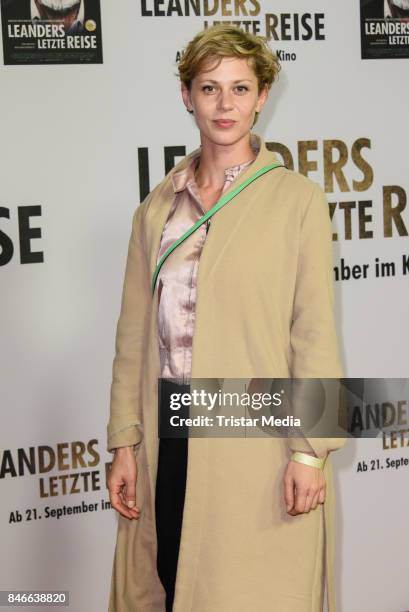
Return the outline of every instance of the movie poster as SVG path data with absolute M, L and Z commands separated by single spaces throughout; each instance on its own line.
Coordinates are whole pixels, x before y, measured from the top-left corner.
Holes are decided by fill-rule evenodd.
M 374 59 L 409 58 L 409 0 L 360 0 L 361 10 L 361 55 L 362 59 Z
M 93 64 L 102 63 L 102 43 L 100 5 L 99 0 L 0 0 L 2 24 L 4 64 L 9 65 L 42 64 Z

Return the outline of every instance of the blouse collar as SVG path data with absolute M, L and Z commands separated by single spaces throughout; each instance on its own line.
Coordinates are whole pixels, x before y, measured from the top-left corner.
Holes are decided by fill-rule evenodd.
M 185 189 L 195 181 L 194 173 L 201 154 L 201 146 L 193 157 L 187 167 L 179 171 L 173 173 L 171 178 L 174 192 L 177 193 Z M 225 180 L 230 182 L 246 167 L 254 160 L 250 160 L 241 164 L 231 166 L 225 169 L 224 168 Z M 259 141 L 256 135 L 251 133 L 250 136 L 250 144 L 255 155 L 258 154 L 260 147 Z

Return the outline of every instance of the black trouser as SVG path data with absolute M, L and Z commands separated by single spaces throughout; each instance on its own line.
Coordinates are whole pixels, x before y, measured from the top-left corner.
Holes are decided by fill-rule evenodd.
M 172 612 L 181 532 L 186 482 L 188 438 L 160 438 L 159 443 L 158 469 L 156 483 L 156 494 L 155 507 L 158 550 L 157 555 L 157 571 L 166 593 L 166 612 Z M 169 406 L 169 395 L 174 392 L 185 393 L 190 391 L 190 385 L 181 385 L 162 379 L 160 392 L 161 414 L 166 414 Z

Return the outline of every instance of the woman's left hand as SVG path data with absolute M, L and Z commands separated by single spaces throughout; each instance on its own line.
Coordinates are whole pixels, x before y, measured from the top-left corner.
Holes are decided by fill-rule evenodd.
M 308 513 L 312 509 L 316 509 L 317 505 L 324 503 L 325 499 L 326 485 L 324 474 L 321 469 L 290 460 L 287 466 L 284 477 L 284 497 L 286 505 L 287 513 L 293 516 L 304 513 Z

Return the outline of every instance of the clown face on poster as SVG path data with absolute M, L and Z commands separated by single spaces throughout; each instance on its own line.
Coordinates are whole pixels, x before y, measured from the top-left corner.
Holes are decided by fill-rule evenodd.
M 102 45 L 100 7 L 99 0 L 1 0 L 4 63 L 8 65 L 41 64 L 63 64 L 102 63 Z
M 409 58 L 409 0 L 361 0 L 361 55 L 362 59 L 382 59 L 405 58 Z

